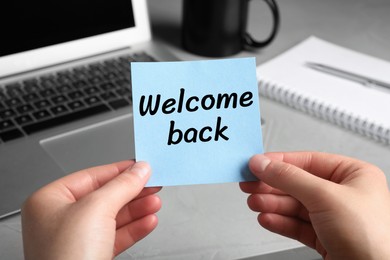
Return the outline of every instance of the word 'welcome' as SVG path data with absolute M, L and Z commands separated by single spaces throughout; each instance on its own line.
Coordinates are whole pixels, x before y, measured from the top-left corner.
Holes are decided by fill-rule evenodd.
M 153 95 L 149 95 L 146 103 L 146 95 L 142 95 L 140 99 L 139 110 L 141 116 L 145 116 L 149 113 L 151 115 L 155 115 L 158 111 L 160 107 L 160 103 L 162 103 L 161 108 L 161 112 L 165 114 L 170 114 L 175 112 L 180 113 L 184 110 L 183 109 L 189 112 L 196 112 L 201 108 L 204 110 L 219 109 L 223 108 L 226 109 L 230 107 L 233 108 L 237 108 L 238 105 L 242 107 L 247 107 L 253 104 L 253 95 L 251 91 L 243 92 L 240 96 L 236 93 L 220 93 L 216 95 L 209 94 L 205 95 L 201 98 L 197 96 L 185 96 L 185 89 L 181 87 L 178 99 L 173 98 L 169 98 L 164 101 L 161 101 L 161 95 L 157 93 L 155 101 Z

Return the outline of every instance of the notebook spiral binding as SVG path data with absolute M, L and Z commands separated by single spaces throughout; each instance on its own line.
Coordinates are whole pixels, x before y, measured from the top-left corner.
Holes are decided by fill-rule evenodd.
M 259 93 L 263 96 L 271 99 L 318 118 L 360 134 L 369 138 L 373 139 L 386 145 L 390 145 L 390 128 L 386 128 L 367 119 L 361 118 L 359 116 L 343 111 L 336 107 L 331 106 L 322 102 L 292 91 L 276 83 L 262 80 L 259 80 L 258 87 L 259 85 Z

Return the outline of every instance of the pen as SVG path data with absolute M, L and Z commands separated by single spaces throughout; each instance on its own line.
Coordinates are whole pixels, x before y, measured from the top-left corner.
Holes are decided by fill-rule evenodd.
M 360 75 L 350 72 L 337 68 L 331 67 L 327 65 L 316 63 L 310 62 L 306 62 L 305 65 L 310 68 L 315 70 L 333 75 L 339 77 L 353 81 L 354 81 L 369 87 L 372 86 L 382 87 L 387 89 L 390 90 L 390 84 L 382 81 Z

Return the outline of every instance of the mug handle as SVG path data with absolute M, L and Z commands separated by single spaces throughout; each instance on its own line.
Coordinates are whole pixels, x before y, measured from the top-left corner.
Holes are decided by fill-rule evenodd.
M 257 48 L 263 47 L 267 45 L 273 41 L 278 31 L 279 27 L 280 18 L 279 14 L 279 10 L 275 0 L 264 0 L 268 5 L 270 8 L 272 12 L 273 18 L 273 27 L 271 32 L 267 39 L 263 41 L 257 41 L 247 32 L 243 35 L 244 45 L 246 45 Z M 249 3 L 250 0 L 248 0 Z

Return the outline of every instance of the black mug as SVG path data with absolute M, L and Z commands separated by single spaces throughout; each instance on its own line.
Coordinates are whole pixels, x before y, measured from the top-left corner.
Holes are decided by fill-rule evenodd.
M 279 11 L 275 0 L 264 0 L 269 6 L 272 12 L 273 18 L 273 27 L 269 36 L 263 41 L 256 41 L 246 30 L 249 0 L 183 0 L 182 35 L 182 43 L 185 50 L 199 55 L 213 57 L 221 57 L 235 54 L 246 48 L 258 48 L 263 47 L 272 42 L 276 35 L 279 27 Z

